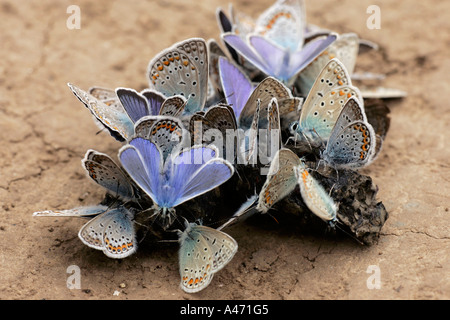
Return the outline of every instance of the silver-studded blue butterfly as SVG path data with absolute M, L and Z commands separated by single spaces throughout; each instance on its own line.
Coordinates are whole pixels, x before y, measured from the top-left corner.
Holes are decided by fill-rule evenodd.
M 151 141 L 141 138 L 134 138 L 119 151 L 119 157 L 123 167 L 134 181 L 154 202 L 154 214 L 164 229 L 168 228 L 173 222 L 176 215 L 174 207 L 211 190 L 217 187 L 229 179 L 234 174 L 234 167 L 227 161 L 218 157 L 219 151 L 211 146 L 195 146 L 171 153 L 165 161 L 159 147 Z

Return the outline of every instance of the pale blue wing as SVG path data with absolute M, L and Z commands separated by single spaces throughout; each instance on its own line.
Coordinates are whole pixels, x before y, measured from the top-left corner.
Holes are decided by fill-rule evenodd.
M 149 89 L 144 89 L 141 93 L 147 100 L 149 108 L 150 115 L 158 115 L 162 106 L 163 103 L 166 99 L 166 97 L 161 93 L 157 91 Z
M 181 280 L 180 286 L 185 291 L 191 293 L 200 291 L 208 286 L 212 279 L 214 274 L 220 270 L 231 261 L 238 249 L 238 245 L 232 237 L 225 233 L 209 227 L 198 225 L 195 223 L 190 223 L 179 237 L 180 246 L 179 255 L 179 265 Z
M 239 36 L 231 33 L 227 33 L 222 35 L 223 40 L 232 47 L 243 56 L 256 67 L 260 70 L 266 73 L 270 70 L 270 66 L 268 66 L 266 61 L 259 55 L 254 50 L 246 41 Z
M 232 106 L 237 120 L 241 113 L 253 90 L 253 86 L 250 80 L 245 73 L 244 73 L 235 65 L 223 57 L 219 57 L 219 63 L 220 77 L 225 98 L 228 104 Z
M 216 148 L 209 146 L 195 146 L 182 151 L 179 155 L 169 159 L 165 166 L 165 171 L 168 176 L 168 185 L 171 191 L 166 193 L 165 198 L 167 207 L 173 207 L 193 198 L 209 191 L 220 185 L 229 179 L 234 174 L 234 169 L 230 163 L 220 158 L 217 158 L 218 152 Z
M 161 174 L 162 168 L 162 154 L 155 144 L 145 139 L 140 138 L 136 138 L 131 141 L 119 151 L 119 158 L 123 167 L 128 174 L 134 181 L 155 203 L 159 204 L 162 194 L 161 190 L 162 178 Z
M 291 70 L 288 69 L 289 67 L 290 52 L 262 36 L 256 35 L 250 35 L 248 40 L 258 54 L 263 60 L 267 66 L 267 68 L 261 70 L 269 76 L 272 76 L 282 81 L 287 82 L 291 77 Z
M 103 252 L 109 257 L 119 259 L 127 257 L 136 252 L 137 248 L 137 241 L 134 227 L 133 216 L 127 209 L 121 207 L 105 213 L 105 214 L 110 216 L 108 223 L 105 226 L 103 234 Z
M 121 102 L 123 107 L 131 119 L 135 123 L 141 118 L 145 116 L 150 115 L 149 105 L 147 100 L 144 96 L 133 89 L 123 88 L 116 88 L 116 94 Z
M 234 172 L 233 166 L 226 160 L 219 158 L 207 163 L 190 178 L 187 182 L 183 184 L 180 195 L 176 202 L 177 205 L 207 192 L 219 186 L 231 178 Z
M 296 75 L 305 68 L 317 57 L 328 47 L 336 40 L 337 34 L 331 34 L 325 38 L 321 38 L 310 42 L 305 45 L 301 50 L 294 53 L 291 57 L 289 63 L 288 69 L 291 70 L 291 77 Z
M 292 52 L 296 51 L 302 47 L 304 39 L 304 33 L 306 18 L 303 0 L 291 0 L 289 1 L 277 1 L 259 16 L 256 22 L 256 32 L 262 35 L 273 42 Z
M 192 223 L 187 226 L 185 231 L 180 234 L 179 239 L 180 244 L 179 255 L 179 269 L 181 280 L 180 287 L 185 291 L 189 293 L 199 292 L 208 286 L 212 279 L 214 274 L 213 269 L 213 253 L 208 242 L 202 235 L 200 231 L 192 228 L 198 224 Z

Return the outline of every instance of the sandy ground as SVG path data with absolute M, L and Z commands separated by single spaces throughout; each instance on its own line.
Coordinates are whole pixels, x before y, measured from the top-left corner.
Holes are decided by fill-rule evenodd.
M 381 30 L 368 30 L 366 8 L 374 1 L 307 1 L 308 21 L 341 32 L 353 31 L 382 46 L 378 59 L 361 58 L 356 68 L 388 74 L 384 85 L 408 91 L 409 96 L 403 100 L 390 102 L 391 126 L 381 154 L 375 163 L 362 172 L 372 177 L 379 188 L 378 199 L 384 203 L 390 215 L 382 231 L 378 244 L 365 248 L 349 238 L 300 233 L 295 227 L 276 224 L 273 219 L 235 225 L 226 231 L 239 242 L 239 251 L 227 267 L 216 275 L 208 288 L 197 294 L 187 294 L 180 290 L 176 244 L 163 244 L 157 247 L 143 247 L 135 255 L 120 261 L 107 258 L 102 252 L 88 248 L 79 241 L 77 234 L 84 221 L 75 219 L 32 218 L 32 212 L 47 209 L 64 209 L 100 202 L 105 192 L 86 177 L 79 163 L 88 148 L 115 155 L 120 145 L 106 133 L 96 134 L 98 130 L 89 113 L 73 96 L 65 83 L 72 82 L 84 89 L 96 85 L 113 88 L 120 86 L 142 89 L 147 86 L 145 74 L 148 62 L 156 53 L 176 42 L 191 37 L 218 38 L 219 32 L 215 19 L 216 6 L 228 7 L 228 1 L 142 1 L 76 1 L 81 9 L 81 30 L 69 30 L 66 26 L 68 1 L 1 1 L 0 6 L 0 41 L 2 49 L 0 63 L 0 152 L 0 267 L 0 299 L 450 299 L 450 249 L 449 226 L 450 186 L 449 143 L 450 115 L 446 91 L 450 85 L 449 28 L 450 1 L 378 1 L 381 11 Z M 271 0 L 257 1 L 233 1 L 236 8 L 254 16 L 271 4 Z M 81 271 L 81 290 L 66 287 L 67 267 L 77 265 Z M 368 289 L 367 280 L 372 274 L 372 265 L 380 272 L 381 288 Z

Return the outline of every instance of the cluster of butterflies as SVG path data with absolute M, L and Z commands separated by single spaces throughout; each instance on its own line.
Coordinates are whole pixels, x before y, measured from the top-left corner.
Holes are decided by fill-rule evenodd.
M 110 258 L 125 258 L 137 251 L 136 216 L 146 216 L 150 222 L 150 227 L 178 231 L 181 288 L 187 292 L 197 292 L 207 287 L 215 273 L 221 269 L 232 259 L 238 248 L 236 241 L 221 230 L 252 212 L 266 213 L 299 185 L 303 202 L 312 212 L 331 224 L 336 223 L 338 206 L 320 183 L 310 173 L 312 169 L 295 147 L 302 144 L 319 158 L 318 162 L 338 170 L 342 168 L 358 169 L 371 163 L 379 152 L 382 139 L 373 129 L 366 117 L 362 93 L 351 82 L 353 69 L 361 42 L 355 34 L 341 35 L 306 24 L 302 0 L 279 0 L 255 21 L 230 9 L 230 18 L 220 9 L 216 10 L 225 50 L 215 41 L 193 38 L 179 42 L 157 54 L 149 63 L 147 73 L 149 88 L 142 91 L 126 88 L 110 89 L 95 87 L 85 91 L 72 84 L 68 84 L 71 91 L 90 111 L 99 125 L 123 144 L 118 153 L 119 165 L 107 154 L 89 149 L 81 163 L 88 176 L 116 198 L 115 204 L 88 206 L 67 210 L 34 212 L 35 216 L 73 216 L 91 218 L 79 231 L 79 238 L 88 246 L 102 251 Z M 260 185 L 252 185 L 259 191 L 246 201 L 216 229 L 190 220 L 176 209 L 182 204 L 219 189 L 242 168 L 269 169 Z M 276 146 L 275 152 L 267 152 Z M 207 211 L 216 210 L 208 206 Z

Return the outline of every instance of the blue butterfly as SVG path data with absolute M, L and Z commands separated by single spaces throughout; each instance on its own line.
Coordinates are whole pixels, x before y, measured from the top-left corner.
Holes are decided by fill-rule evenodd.
M 150 141 L 142 138 L 134 138 L 119 151 L 119 158 L 125 170 L 134 181 L 154 202 L 153 210 L 163 228 L 167 229 L 173 222 L 175 217 L 175 207 L 185 202 L 209 191 L 217 187 L 228 180 L 234 173 L 234 167 L 227 161 L 218 157 L 219 153 L 215 146 L 194 146 L 180 151 L 176 149 L 164 160 L 162 151 L 157 145 Z
M 145 116 L 152 115 L 158 115 L 177 116 L 183 112 L 187 101 L 184 97 L 177 95 L 167 98 L 161 93 L 150 89 L 146 89 L 141 92 L 127 88 L 118 88 L 115 90 L 97 87 L 92 87 L 87 92 L 68 82 L 69 87 L 73 93 L 91 112 L 100 124 L 99 128 L 106 128 L 115 139 L 122 142 L 130 140 L 134 134 L 134 124 L 140 119 Z
M 304 36 L 306 24 L 305 12 L 302 1 L 278 1 L 264 12 L 256 21 L 250 23 L 250 28 L 245 27 L 238 21 L 234 21 L 234 25 L 231 32 L 224 32 L 221 37 L 227 45 L 231 47 L 248 61 L 265 74 L 276 78 L 289 86 L 293 84 L 299 72 L 305 68 L 311 62 L 332 43 L 336 40 L 336 34 L 330 34 L 323 38 L 315 39 L 304 45 Z

